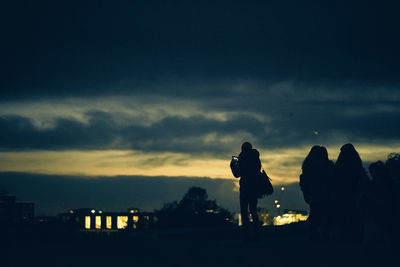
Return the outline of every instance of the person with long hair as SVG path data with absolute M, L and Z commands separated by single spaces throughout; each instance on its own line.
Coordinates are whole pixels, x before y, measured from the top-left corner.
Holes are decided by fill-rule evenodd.
M 331 191 L 330 193 L 333 177 L 333 162 L 329 160 L 327 151 L 325 147 L 314 145 L 311 149 L 304 161 L 302 165 L 302 173 L 300 176 L 300 187 L 303 193 L 304 200 L 310 206 L 310 214 L 307 221 L 309 228 L 310 239 L 328 239 L 329 224 L 330 200 Z
M 340 219 L 336 223 L 337 234 L 339 238 L 351 241 L 361 241 L 363 235 L 364 227 L 362 221 L 362 216 L 361 211 L 363 198 L 369 183 L 369 179 L 363 166 L 362 161 L 358 153 L 352 144 L 349 143 L 342 146 L 340 153 L 334 167 L 334 194 L 335 198 L 332 200 L 332 204 L 337 206 L 337 212 L 336 212 Z
M 255 148 L 254 150 L 249 142 L 244 142 L 241 148 L 241 152 L 239 156 L 240 182 L 239 180 L 240 188 L 240 205 L 241 213 L 242 225 L 248 235 L 250 233 L 249 228 L 250 224 L 249 219 L 249 210 L 253 221 L 254 238 L 258 230 L 259 224 L 259 218 L 257 212 L 257 204 L 258 200 L 256 179 L 260 172 L 261 166 L 261 162 L 259 157 L 259 153 Z

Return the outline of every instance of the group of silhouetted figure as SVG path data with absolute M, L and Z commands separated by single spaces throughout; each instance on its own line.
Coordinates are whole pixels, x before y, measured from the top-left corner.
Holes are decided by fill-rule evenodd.
M 354 242 L 369 240 L 388 242 L 393 241 L 394 237 L 398 236 L 397 223 L 399 219 L 400 197 L 400 158 L 399 154 L 390 154 L 386 164 L 381 161 L 374 162 L 369 165 L 370 178 L 363 166 L 362 160 L 352 144 L 345 144 L 341 148 L 338 158 L 335 163 L 329 160 L 326 148 L 322 146 L 313 146 L 303 163 L 300 178 L 300 185 L 305 201 L 310 207 L 310 212 L 308 220 L 310 238 L 320 240 L 338 240 Z
M 400 227 L 396 226 L 400 219 L 400 154 L 391 153 L 386 162 L 379 161 L 369 164 L 369 178 L 358 153 L 352 144 L 346 144 L 341 147 L 339 155 L 335 163 L 329 159 L 327 149 L 317 145 L 313 146 L 302 164 L 302 173 L 300 177 L 300 185 L 305 201 L 310 206 L 310 211 L 308 219 L 309 237 L 315 240 L 338 240 L 354 242 L 360 242 L 364 240 L 370 240 L 386 242 L 391 242 L 400 237 Z M 260 196 L 256 194 L 258 185 L 256 182 L 260 174 L 261 163 L 258 152 L 248 141 L 242 144 L 242 150 L 236 162 L 231 162 L 231 167 L 235 177 L 240 177 L 240 200 L 242 224 L 245 232 L 253 232 L 250 236 L 257 237 L 259 222 L 257 211 L 257 203 Z M 249 219 L 249 212 L 252 219 L 252 224 Z

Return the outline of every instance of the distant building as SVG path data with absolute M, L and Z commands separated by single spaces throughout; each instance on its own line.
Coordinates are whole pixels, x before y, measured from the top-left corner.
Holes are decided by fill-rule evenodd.
M 31 221 L 34 217 L 34 203 L 30 202 L 26 202 L 16 201 L 16 197 L 3 192 L 0 196 L 0 217 L 1 222 L 14 224 L 18 223 L 22 223 Z
M 75 227 L 81 230 L 121 230 L 125 229 L 127 230 L 144 229 L 153 227 L 157 220 L 154 213 L 146 212 L 140 212 L 138 209 L 132 208 L 124 212 L 105 212 L 101 210 L 91 209 L 81 209 L 71 210 L 67 213 L 63 213 L 58 215 L 62 222 L 70 226 Z

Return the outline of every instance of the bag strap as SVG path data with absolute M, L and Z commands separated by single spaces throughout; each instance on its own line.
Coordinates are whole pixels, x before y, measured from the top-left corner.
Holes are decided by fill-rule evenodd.
M 261 159 L 260 161 L 261 165 L 261 169 L 264 173 L 265 172 L 266 175 L 271 182 L 272 180 L 268 175 L 265 170 L 261 162 Z

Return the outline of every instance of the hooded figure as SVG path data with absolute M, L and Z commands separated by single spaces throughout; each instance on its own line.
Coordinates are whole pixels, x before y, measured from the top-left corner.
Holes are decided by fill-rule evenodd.
M 341 147 L 341 150 L 337 160 L 334 166 L 334 184 L 336 185 L 333 193 L 331 206 L 336 206 L 336 210 L 338 214 L 341 214 L 341 219 L 335 223 L 338 229 L 339 238 L 351 241 L 361 241 L 363 234 L 363 227 L 361 209 L 364 196 L 369 183 L 369 179 L 363 167 L 362 162 L 358 153 L 352 144 L 346 144 Z
M 305 201 L 310 207 L 310 214 L 307 221 L 309 225 L 310 235 L 311 238 L 322 239 L 328 238 L 329 215 L 330 209 L 330 197 L 332 188 L 333 174 L 333 162 L 329 160 L 327 151 L 325 147 L 316 145 L 312 147 L 309 153 L 302 164 L 302 173 L 300 176 L 300 185 Z

